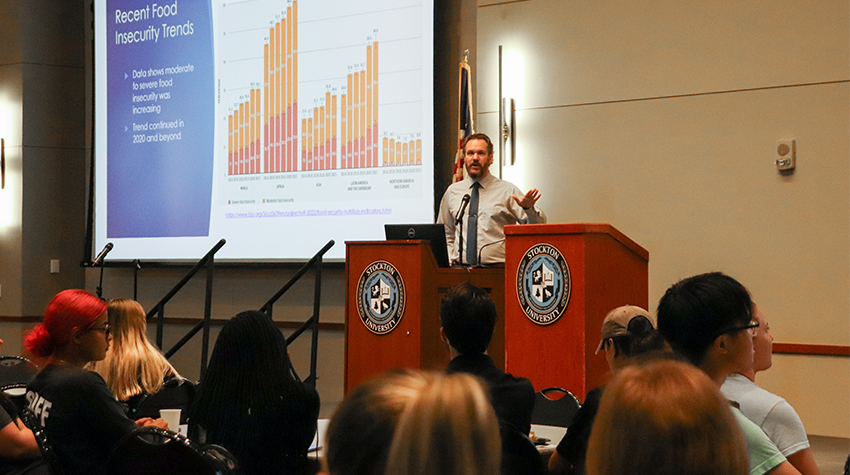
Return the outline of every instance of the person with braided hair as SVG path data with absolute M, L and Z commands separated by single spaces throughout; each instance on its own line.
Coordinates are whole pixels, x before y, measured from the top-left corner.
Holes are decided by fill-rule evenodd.
M 207 370 L 200 382 L 199 389 L 189 414 L 189 435 L 198 442 L 222 445 L 238 459 L 242 475 L 283 474 L 303 473 L 311 466 L 306 456 L 316 430 L 320 404 L 319 396 L 316 389 L 300 381 L 293 370 L 287 351 L 285 338 L 268 315 L 258 311 L 245 311 L 237 315 L 224 325 L 216 341 Z

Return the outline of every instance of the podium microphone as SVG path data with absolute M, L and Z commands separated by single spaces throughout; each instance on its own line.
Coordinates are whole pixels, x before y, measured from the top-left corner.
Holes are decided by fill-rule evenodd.
M 481 264 L 481 258 L 483 250 L 488 247 L 496 244 L 503 243 L 505 242 L 505 238 L 499 240 L 488 243 L 484 245 L 479 249 L 478 256 L 477 264 L 473 267 L 483 267 L 485 266 Z
M 105 246 L 99 254 L 95 258 L 92 262 L 92 266 L 98 266 L 102 265 L 103 261 L 107 255 L 113 248 L 113 243 L 109 242 Z
M 456 218 L 455 224 L 459 224 L 461 222 L 465 212 L 465 210 L 470 200 L 470 196 L 469 194 L 465 194 L 462 199 L 462 201 L 460 209 Z

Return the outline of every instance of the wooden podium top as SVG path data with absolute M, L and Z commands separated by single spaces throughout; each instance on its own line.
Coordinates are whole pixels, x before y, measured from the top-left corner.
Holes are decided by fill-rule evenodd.
M 535 224 L 513 225 L 505 226 L 505 236 L 514 236 L 548 234 L 607 234 L 643 259 L 648 261 L 650 252 L 641 246 L 611 225 L 606 223 L 568 223 L 556 224 Z

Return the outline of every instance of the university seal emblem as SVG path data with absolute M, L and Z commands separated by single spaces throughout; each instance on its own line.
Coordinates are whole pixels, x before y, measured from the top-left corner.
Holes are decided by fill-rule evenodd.
M 518 267 L 516 282 L 516 288 L 520 306 L 527 317 L 535 323 L 542 325 L 550 325 L 559 319 L 567 307 L 570 297 L 571 281 L 568 265 L 559 250 L 551 244 L 541 243 L 530 248 L 524 255 Z
M 406 296 L 404 284 L 401 276 L 397 269 L 390 263 L 385 261 L 375 261 L 364 270 L 359 279 L 357 292 L 358 304 L 358 312 L 361 320 L 368 330 L 376 334 L 385 334 L 390 332 L 396 327 L 403 316 Z

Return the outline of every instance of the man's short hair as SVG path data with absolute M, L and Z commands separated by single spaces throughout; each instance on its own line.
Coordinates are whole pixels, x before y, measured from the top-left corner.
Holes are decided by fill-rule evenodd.
M 749 323 L 752 318 L 753 302 L 747 289 L 734 278 L 719 272 L 714 272 L 690 277 L 680 281 L 669 288 L 659 302 L 657 313 L 658 329 L 674 350 L 683 355 L 694 364 L 699 365 L 716 338 L 731 328 Z
M 464 282 L 453 287 L 448 291 L 441 302 L 440 311 L 440 319 L 445 335 L 451 346 L 461 354 L 482 353 L 486 351 L 492 338 L 497 318 L 495 304 L 486 291 L 467 282 Z
M 472 140 L 484 140 L 487 145 L 487 150 L 489 155 L 492 155 L 494 151 L 494 147 L 490 137 L 483 133 L 475 133 L 471 134 L 464 139 L 462 145 L 462 149 L 465 153 L 467 143 Z

